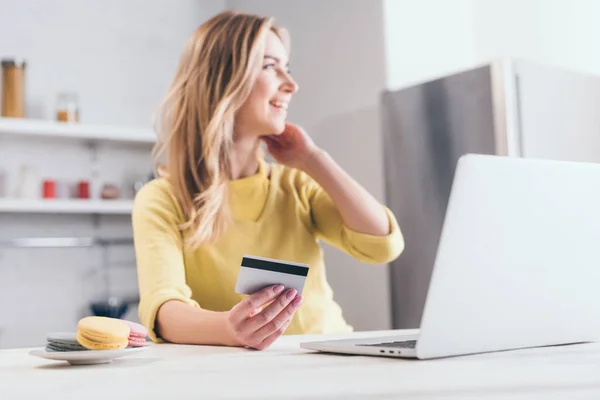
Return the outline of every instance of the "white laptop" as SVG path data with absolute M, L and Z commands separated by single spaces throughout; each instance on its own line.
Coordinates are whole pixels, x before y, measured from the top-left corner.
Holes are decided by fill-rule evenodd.
M 425 359 L 544 346 L 598 341 L 600 337 L 600 164 L 528 159 L 486 155 L 465 155 L 458 162 L 418 335 L 366 339 L 336 340 L 302 343 L 302 348 L 325 352 Z

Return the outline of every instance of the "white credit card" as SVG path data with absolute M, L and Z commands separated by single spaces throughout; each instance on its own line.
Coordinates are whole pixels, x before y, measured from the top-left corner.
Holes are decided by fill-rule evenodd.
M 307 275 L 310 267 L 306 264 L 304 264 L 255 256 L 245 255 L 242 260 L 241 266 L 235 290 L 238 294 L 252 294 L 257 292 L 266 287 L 274 285 L 283 285 L 286 289 L 293 288 L 297 290 L 298 294 L 302 293 Z

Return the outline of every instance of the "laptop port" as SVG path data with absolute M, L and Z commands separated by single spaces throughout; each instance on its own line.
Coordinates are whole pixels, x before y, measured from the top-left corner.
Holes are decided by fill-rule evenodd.
M 385 350 L 380 350 L 380 353 L 385 353 Z

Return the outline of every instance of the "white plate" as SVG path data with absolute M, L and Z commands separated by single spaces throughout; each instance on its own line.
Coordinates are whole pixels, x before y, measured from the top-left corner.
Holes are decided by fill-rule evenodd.
M 127 356 L 148 350 L 151 346 L 146 346 L 142 347 L 135 347 L 116 350 L 98 350 L 59 352 L 49 352 L 44 349 L 33 350 L 29 353 L 30 355 L 52 360 L 65 361 L 73 365 L 84 365 L 103 364 L 112 362 L 114 359 Z

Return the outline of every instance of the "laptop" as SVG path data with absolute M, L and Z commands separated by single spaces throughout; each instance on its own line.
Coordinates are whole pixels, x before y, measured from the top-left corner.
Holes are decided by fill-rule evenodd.
M 457 165 L 420 325 L 417 335 L 316 341 L 301 343 L 302 348 L 321 352 L 406 358 L 427 359 L 538 347 L 599 341 L 600 330 L 600 164 L 468 154 L 460 158 Z

